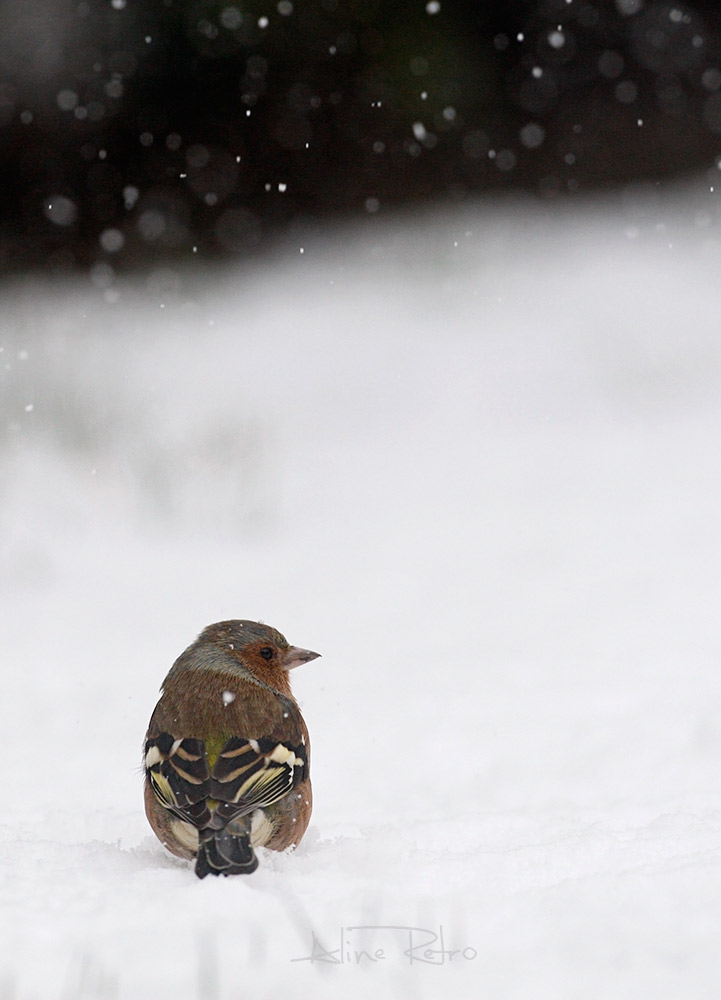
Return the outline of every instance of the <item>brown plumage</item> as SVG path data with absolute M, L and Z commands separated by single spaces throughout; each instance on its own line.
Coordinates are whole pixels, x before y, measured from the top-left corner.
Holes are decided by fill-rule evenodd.
M 261 845 L 279 851 L 299 844 L 311 815 L 310 748 L 307 728 L 290 688 L 288 670 L 320 654 L 291 646 L 277 630 L 256 622 L 237 620 L 210 624 L 176 661 L 162 684 L 162 694 L 149 723 L 144 750 L 146 815 L 157 837 L 172 853 L 187 859 L 196 858 L 196 875 L 249 873 L 258 867 L 254 847 Z

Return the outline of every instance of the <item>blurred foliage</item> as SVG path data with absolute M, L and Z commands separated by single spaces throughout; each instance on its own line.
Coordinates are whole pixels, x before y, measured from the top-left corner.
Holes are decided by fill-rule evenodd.
M 341 212 L 369 215 L 432 197 L 458 200 L 487 189 L 525 188 L 547 198 L 640 178 L 658 178 L 711 165 L 721 146 L 721 10 L 716 2 L 674 3 L 661 0 L 528 0 L 520 3 L 424 0 L 81 0 L 75 2 L 4 0 L 0 12 L 0 268 L 6 272 L 37 265 L 59 272 L 93 264 L 98 278 L 140 261 L 245 253 L 293 220 Z

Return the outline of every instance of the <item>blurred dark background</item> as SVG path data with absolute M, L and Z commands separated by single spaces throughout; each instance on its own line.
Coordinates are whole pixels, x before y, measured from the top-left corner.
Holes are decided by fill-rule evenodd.
M 656 181 L 713 167 L 721 148 L 721 6 L 716 2 L 673 3 L 648 0 L 527 0 L 519 3 L 435 0 L 125 0 L 3 0 L 0 9 L 0 272 L 37 268 L 60 273 L 104 263 L 115 272 L 160 259 L 177 261 L 257 252 L 295 220 L 382 215 L 398 205 L 447 200 L 455 203 L 484 191 L 526 191 L 541 199 L 563 198 L 637 180 Z

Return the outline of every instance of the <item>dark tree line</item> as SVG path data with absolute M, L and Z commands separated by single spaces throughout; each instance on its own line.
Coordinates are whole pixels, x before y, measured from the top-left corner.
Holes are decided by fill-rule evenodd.
M 457 202 L 483 190 L 524 189 L 548 199 L 642 178 L 657 179 L 710 166 L 721 149 L 721 11 L 716 3 L 678 4 L 664 0 L 529 0 L 519 3 L 428 0 L 82 0 L 73 2 L 5 0 L 0 10 L 0 270 L 37 266 L 59 272 L 105 260 L 117 269 L 150 260 L 251 252 L 295 218 L 382 213 L 402 203 L 447 199 Z

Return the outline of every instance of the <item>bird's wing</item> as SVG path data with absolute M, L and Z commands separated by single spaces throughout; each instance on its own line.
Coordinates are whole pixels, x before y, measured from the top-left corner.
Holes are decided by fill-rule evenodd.
M 272 738 L 249 739 L 233 737 L 224 744 L 211 770 L 203 741 L 189 738 L 174 740 L 171 734 L 164 733 L 146 742 L 145 769 L 154 793 L 161 805 L 180 818 L 199 828 L 222 828 L 230 821 L 277 802 L 307 775 L 308 766 L 305 746 L 293 746 Z
M 210 819 L 210 813 L 207 802 L 210 786 L 210 775 L 207 757 L 203 742 L 192 738 L 175 740 L 171 734 L 161 733 L 156 737 L 147 740 L 145 750 L 145 771 L 154 793 L 160 804 L 178 817 L 197 827 L 206 826 Z
M 212 770 L 210 782 L 211 796 L 234 808 L 234 815 L 240 815 L 273 804 L 279 800 L 307 775 L 307 761 L 303 746 L 293 746 L 272 738 L 246 739 L 233 737 L 223 747 Z

